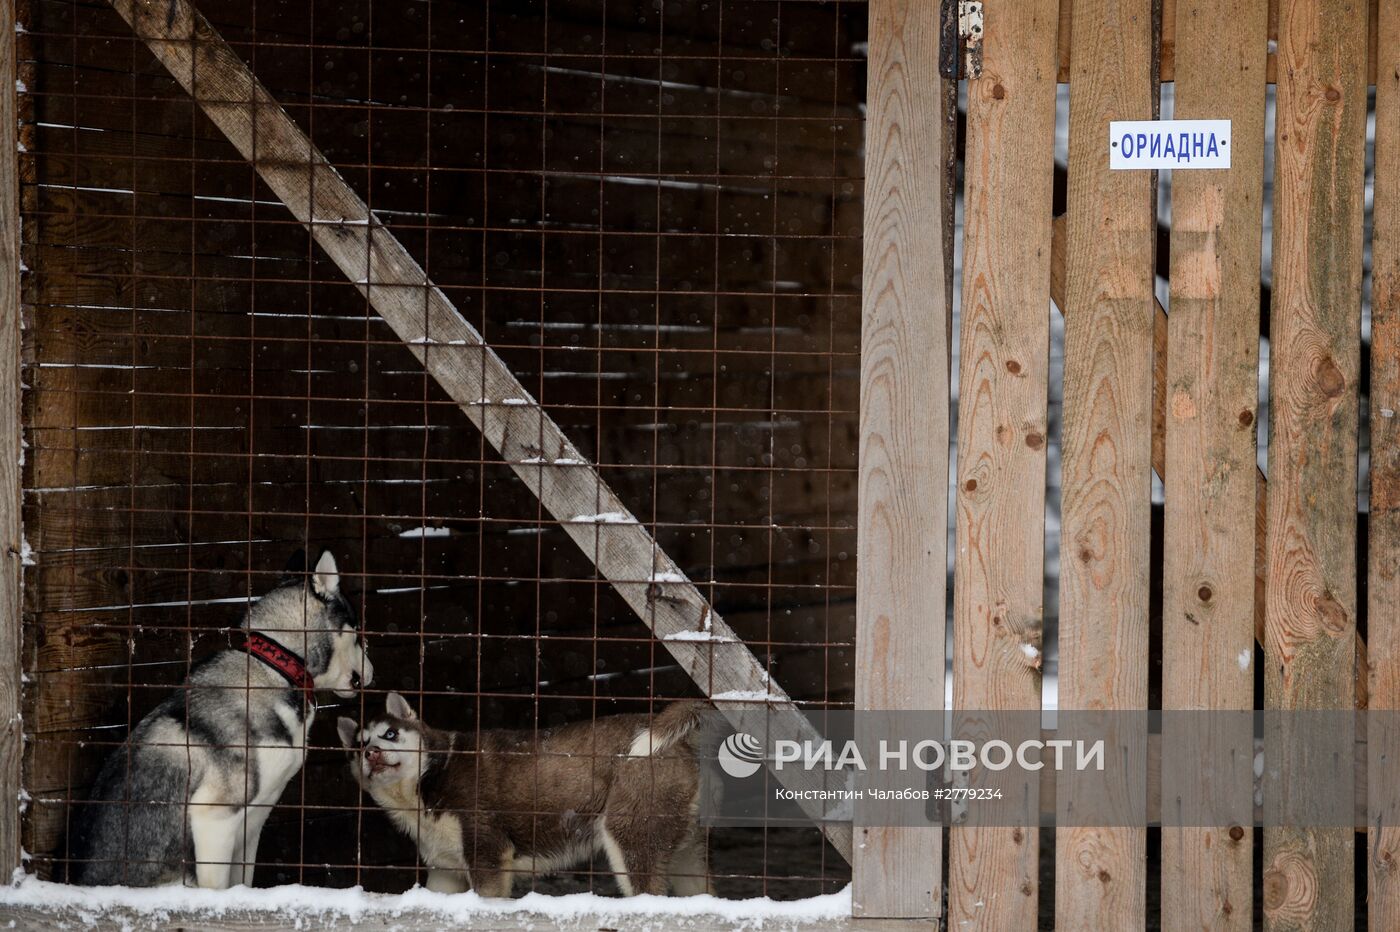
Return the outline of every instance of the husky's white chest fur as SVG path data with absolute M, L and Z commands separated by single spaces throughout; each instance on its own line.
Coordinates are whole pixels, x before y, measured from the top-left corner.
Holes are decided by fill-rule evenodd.
M 390 783 L 375 785 L 371 794 L 377 804 L 386 811 L 395 825 L 416 843 L 425 866 L 436 869 L 465 870 L 466 866 L 463 851 L 463 834 L 460 819 L 453 814 L 433 813 L 425 808 L 415 780 L 407 779 Z

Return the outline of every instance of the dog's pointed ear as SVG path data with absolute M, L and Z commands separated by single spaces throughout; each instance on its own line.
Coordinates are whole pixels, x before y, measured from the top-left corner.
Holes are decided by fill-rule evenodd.
M 330 551 L 326 550 L 322 552 L 314 570 L 313 581 L 313 587 L 316 594 L 324 596 L 333 596 L 339 593 L 340 579 L 336 562 Z
M 306 571 L 306 551 L 298 548 L 289 558 L 283 570 L 280 584 L 297 583 L 303 581 Z
M 348 748 L 354 748 L 357 744 L 357 739 L 359 728 L 357 723 L 353 719 L 343 716 L 338 718 L 337 723 L 337 729 L 343 747 Z
M 389 714 L 402 720 L 408 721 L 415 720 L 417 716 L 413 709 L 405 698 L 396 692 L 392 692 L 388 696 L 386 702 L 386 708 Z

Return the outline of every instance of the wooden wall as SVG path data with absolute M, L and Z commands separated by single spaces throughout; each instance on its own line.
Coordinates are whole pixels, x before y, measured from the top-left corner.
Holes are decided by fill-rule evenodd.
M 103 753 L 206 652 L 300 546 L 332 548 L 356 591 L 380 686 L 423 694 L 429 718 L 521 728 L 628 710 L 695 691 L 582 555 L 484 446 L 478 433 L 104 2 L 31 1 L 23 12 L 25 337 L 25 525 L 33 562 L 25 584 L 25 784 L 33 797 L 24 836 L 42 874 L 61 845 L 67 797 L 83 792 Z M 717 4 L 437 2 L 392 16 L 364 1 L 325 5 L 306 1 L 202 9 L 380 217 L 472 321 L 797 699 L 850 701 L 859 302 L 864 5 L 730 2 Z M 376 824 L 361 827 L 339 752 L 315 751 L 263 844 L 287 865 L 260 878 L 402 887 L 404 877 L 357 867 L 414 860 Z M 315 737 L 336 744 L 329 709 Z

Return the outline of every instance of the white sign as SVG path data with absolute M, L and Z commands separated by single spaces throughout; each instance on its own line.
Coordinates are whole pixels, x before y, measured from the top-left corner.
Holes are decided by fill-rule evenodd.
M 1168 120 L 1164 121 L 1114 121 L 1110 123 L 1109 136 L 1110 168 L 1114 170 L 1141 169 L 1226 169 L 1230 168 L 1231 126 L 1230 120 Z

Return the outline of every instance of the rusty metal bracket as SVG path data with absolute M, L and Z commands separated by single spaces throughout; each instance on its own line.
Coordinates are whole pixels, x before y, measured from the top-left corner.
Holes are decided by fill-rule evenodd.
M 955 81 L 959 76 L 959 55 L 961 48 L 959 33 L 959 8 L 962 0 L 941 0 L 940 13 L 939 70 L 942 79 Z
M 942 0 L 940 8 L 940 30 L 939 67 L 940 75 L 946 80 L 956 80 L 963 77 L 972 79 L 979 78 L 982 72 L 982 41 L 985 29 L 983 0 Z

